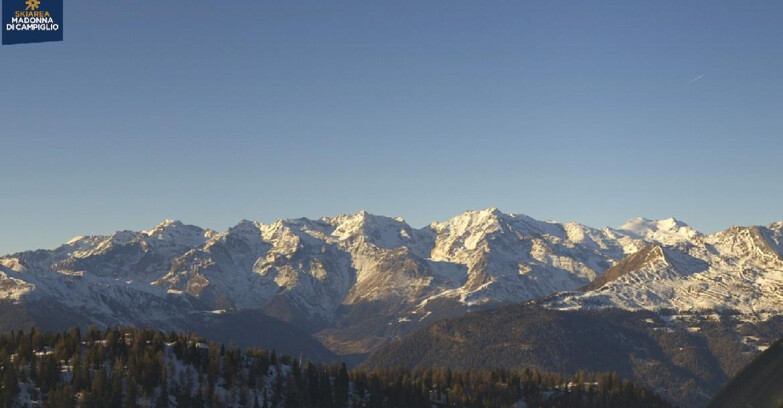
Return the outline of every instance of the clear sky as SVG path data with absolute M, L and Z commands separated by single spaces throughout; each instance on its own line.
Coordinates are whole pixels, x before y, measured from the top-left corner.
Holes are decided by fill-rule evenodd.
M 469 210 L 493 207 L 538 218 L 616 226 L 636 215 L 654 218 L 676 217 L 707 233 L 733 225 L 766 224 L 783 218 L 783 2 L 777 1 L 356 1 L 213 1 L 136 0 L 131 2 L 80 0 L 65 2 L 65 42 L 2 47 L 0 55 L 0 253 L 54 247 L 75 235 L 150 228 L 166 217 L 221 230 L 245 218 L 269 223 L 277 218 L 316 217 L 365 211 L 404 218 L 416 228 Z

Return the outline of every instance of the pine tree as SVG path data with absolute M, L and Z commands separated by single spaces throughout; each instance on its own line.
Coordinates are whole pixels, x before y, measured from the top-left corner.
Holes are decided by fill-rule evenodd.
M 158 400 L 156 404 L 156 408 L 168 408 L 169 404 L 169 396 L 168 375 L 168 371 L 165 364 L 161 366 L 162 373 L 161 371 L 160 391 L 158 396 Z
M 334 383 L 334 390 L 335 402 L 336 406 L 342 408 L 346 406 L 348 401 L 349 393 L 349 389 L 350 381 L 347 369 L 345 363 L 342 363 L 339 369 L 336 377 Z
M 12 408 L 20 392 L 19 379 L 15 368 L 10 364 L 4 364 L 4 373 L 2 379 L 2 403 L 4 408 Z

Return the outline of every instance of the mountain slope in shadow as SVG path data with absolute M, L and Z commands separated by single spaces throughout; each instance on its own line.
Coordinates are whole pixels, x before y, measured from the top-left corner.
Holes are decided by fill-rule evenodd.
M 707 408 L 737 408 L 741 407 L 764 408 L 778 408 L 783 407 L 783 340 L 779 340 L 760 355 L 731 380 L 713 399 Z

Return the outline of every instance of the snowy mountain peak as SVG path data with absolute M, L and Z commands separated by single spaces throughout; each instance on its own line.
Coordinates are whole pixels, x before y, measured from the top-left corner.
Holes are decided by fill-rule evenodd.
M 165 242 L 176 247 L 185 247 L 192 248 L 204 244 L 209 237 L 215 233 L 211 231 L 205 230 L 200 227 L 192 225 L 186 225 L 179 221 L 167 219 L 157 225 L 154 229 L 141 232 L 141 239 L 144 235 L 156 241 Z
M 182 224 L 181 221 L 177 220 L 169 219 L 165 219 L 157 226 L 167 227 L 165 226 L 176 225 L 180 225 Z
M 496 215 L 506 215 L 496 207 L 489 207 L 487 208 L 478 212 L 482 213 Z
M 490 207 L 485 209 L 477 211 L 469 211 L 465 213 L 473 213 L 476 218 L 483 220 L 490 220 L 494 221 L 501 220 L 506 220 L 514 217 L 515 215 L 510 213 L 506 213 L 502 211 L 495 207 Z
M 754 258 L 758 261 L 771 262 L 783 261 L 783 231 L 758 226 L 744 227 L 734 226 L 725 231 L 720 232 L 710 237 L 717 248 L 726 252 L 742 253 L 743 257 Z
M 259 224 L 252 221 L 247 220 L 243 220 L 234 226 L 229 228 L 225 233 L 219 234 L 220 237 L 226 237 L 228 236 L 237 237 L 243 240 L 254 239 L 260 239 L 262 228 L 263 226 Z
M 487 207 L 489 208 L 478 210 L 467 210 L 461 215 L 456 218 L 462 217 L 466 217 L 477 219 L 493 219 L 509 217 L 510 215 L 503 212 L 495 207 Z
M 436 249 L 455 246 L 470 250 L 475 249 L 480 240 L 488 234 L 500 229 L 500 218 L 506 215 L 494 208 L 479 211 L 469 210 L 464 213 L 444 222 L 433 222 L 429 227 L 439 235 L 439 240 L 443 241 L 442 245 L 436 245 Z
M 448 225 L 459 230 L 473 227 L 484 226 L 484 227 L 497 225 L 500 219 L 506 218 L 510 217 L 496 208 L 491 207 L 483 210 L 468 210 L 461 214 L 451 219 L 444 222 L 435 222 L 430 225 L 433 226 L 441 226 Z
M 404 246 L 412 240 L 413 230 L 401 217 L 393 218 L 371 214 L 365 211 L 361 211 L 353 215 L 342 215 L 332 218 L 325 218 L 322 220 L 335 227 L 332 235 L 342 241 L 351 240 L 356 240 L 371 243 L 382 248 L 396 248 Z
M 669 218 L 661 220 L 652 220 L 641 217 L 636 217 L 629 220 L 618 229 L 627 232 L 645 240 L 659 242 L 668 245 L 672 245 L 679 242 L 690 241 L 702 234 L 695 230 L 685 223 L 674 218 Z
M 258 229 L 258 225 L 256 222 L 245 219 L 243 219 L 238 223 L 234 226 L 229 228 L 229 230 L 238 229 Z
M 169 219 L 165 219 L 152 229 L 143 231 L 141 232 L 151 236 L 157 232 L 159 232 L 173 226 L 174 227 L 182 226 L 183 225 L 180 221 L 176 220 Z
M 86 238 L 85 236 L 80 235 L 72 238 L 68 241 L 67 240 L 66 245 L 73 245 Z

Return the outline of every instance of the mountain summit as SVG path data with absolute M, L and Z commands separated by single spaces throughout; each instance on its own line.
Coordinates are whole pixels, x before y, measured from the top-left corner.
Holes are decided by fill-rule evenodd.
M 690 241 L 702 235 L 686 224 L 674 218 L 670 218 L 661 220 L 651 220 L 640 217 L 636 217 L 629 220 L 618 229 L 633 234 L 640 238 L 665 244 L 673 244 Z

